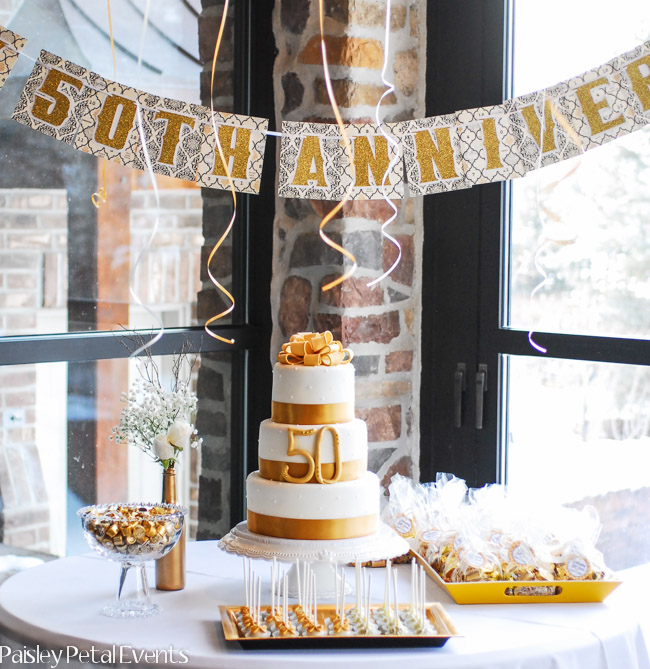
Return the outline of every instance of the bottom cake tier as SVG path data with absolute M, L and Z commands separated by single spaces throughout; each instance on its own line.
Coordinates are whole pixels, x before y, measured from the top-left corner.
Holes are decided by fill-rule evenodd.
M 298 484 L 268 480 L 261 477 L 257 471 L 247 477 L 247 521 L 249 530 L 261 535 L 300 540 L 325 540 L 344 539 L 365 536 L 375 533 L 377 529 L 380 497 L 379 479 L 373 472 L 366 472 L 360 479 L 332 484 L 320 484 L 316 483 Z

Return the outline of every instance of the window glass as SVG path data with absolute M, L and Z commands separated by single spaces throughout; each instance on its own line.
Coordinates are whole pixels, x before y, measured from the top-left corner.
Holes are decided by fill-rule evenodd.
M 586 503 L 597 507 L 603 527 L 598 545 L 611 569 L 620 569 L 650 561 L 650 539 L 645 526 L 650 510 L 650 367 L 520 356 L 506 356 L 509 369 L 507 481 L 513 491 L 582 508 Z
M 650 131 L 647 127 L 570 160 L 537 170 L 511 184 L 510 254 L 505 327 L 568 334 L 648 339 L 650 331 L 650 240 L 646 231 L 650 213 Z M 540 357 L 505 356 L 508 429 L 505 468 L 509 487 L 579 507 L 590 504 L 597 508 L 603 527 L 598 544 L 611 568 L 618 569 L 650 562 L 650 546 L 641 522 L 650 508 L 650 417 L 647 393 L 650 377 L 649 367 Z M 604 63 L 650 38 L 650 10 L 642 0 L 622 0 L 612 12 L 609 2 L 547 2 L 542 13 L 536 3 L 514 1 L 513 83 L 515 96 L 539 90 Z
M 201 285 L 202 215 L 201 191 L 194 183 L 157 175 L 155 189 L 149 174 L 96 158 L 11 120 L 11 115 L 28 76 L 42 48 L 111 79 L 157 95 L 198 103 L 201 66 L 198 57 L 197 3 L 152 3 L 140 67 L 137 63 L 145 1 L 111 4 L 116 63 L 114 72 L 106 3 L 0 3 L 9 28 L 29 39 L 0 96 L 0 157 L 3 167 L 0 178 L 0 336 L 145 327 L 197 325 L 196 304 Z M 107 199 L 97 209 L 90 200 L 105 184 Z
M 155 501 L 161 499 L 162 467 L 132 444 L 119 444 L 110 439 L 113 426 L 117 426 L 124 406 L 121 396 L 139 376 L 135 360 L 116 359 L 84 363 L 46 363 L 0 367 L 0 541 L 6 546 L 60 555 L 88 550 L 80 530 L 76 510 L 85 504 L 126 501 Z M 196 424 L 210 452 L 223 440 L 231 439 L 228 431 L 214 426 L 214 421 L 227 416 L 230 410 L 228 393 L 223 390 L 230 385 L 230 362 L 224 354 L 205 354 L 204 371 L 199 357 L 190 375 L 182 372 L 194 391 L 202 384 Z M 189 508 L 189 538 L 197 536 L 201 448 L 190 448 L 180 454 L 177 472 L 180 501 Z M 174 375 L 172 356 L 154 357 L 162 387 L 169 388 Z
M 650 240 L 645 229 L 650 216 L 650 130 L 645 128 L 570 160 L 535 171 L 512 184 L 510 312 L 504 325 L 519 329 L 579 334 L 648 338 L 650 331 Z M 550 0 L 542 13 L 536 3 L 514 2 L 514 95 L 536 91 L 599 65 L 650 38 L 650 10 L 644 0 L 622 0 L 614 13 L 606 2 L 562 2 Z M 547 275 L 546 284 L 531 298 L 532 292 Z

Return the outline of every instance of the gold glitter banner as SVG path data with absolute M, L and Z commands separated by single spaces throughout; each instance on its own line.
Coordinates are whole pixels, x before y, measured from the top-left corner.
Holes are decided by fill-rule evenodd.
M 354 158 L 352 164 L 347 156 L 339 127 L 335 124 L 283 122 L 280 156 L 279 196 L 293 198 L 341 200 L 349 189 L 351 199 L 384 199 L 384 191 L 389 198 L 402 199 L 404 192 L 402 160 L 396 160 L 388 173 L 384 190 L 382 190 L 382 183 L 394 157 L 401 157 L 400 145 L 394 146 L 383 136 L 375 124 L 346 124 L 345 128 L 349 137 Z M 396 124 L 384 124 L 385 131 L 390 133 Z
M 152 95 L 104 78 L 97 74 L 46 51 L 41 52 L 14 111 L 13 119 L 87 153 L 119 162 L 128 167 L 140 170 L 146 169 L 145 151 L 136 119 L 137 111 L 141 110 L 142 126 L 146 150 L 155 173 L 195 182 L 202 187 L 230 189 L 221 159 L 215 154 L 214 127 L 219 134 L 220 142 L 229 165 L 235 190 L 252 193 L 259 191 L 268 119 L 215 112 L 213 126 L 211 110 L 200 105 Z
M 448 115 L 387 124 L 388 131 L 398 139 L 403 161 L 389 176 L 389 198 L 401 198 L 404 177 L 412 197 L 467 188 L 477 185 L 521 177 L 530 171 L 580 154 L 645 126 L 650 121 L 650 42 L 646 42 L 598 67 L 549 88 L 506 101 L 500 105 L 459 111 Z M 352 199 L 382 199 L 380 184 L 391 157 L 391 146 L 372 124 L 346 125 L 352 139 L 353 161 L 347 158 L 342 148 L 340 133 L 336 125 L 292 122 L 283 122 L 279 190 L 280 196 L 338 200 L 352 183 Z
M 5 83 L 27 40 L 8 29 L 0 26 L 0 90 Z
M 347 151 L 338 124 L 282 122 L 278 194 L 283 197 L 333 200 L 403 198 L 405 181 L 411 196 L 425 195 L 520 177 L 531 171 L 577 155 L 646 126 L 650 119 L 650 41 L 582 74 L 541 90 L 489 107 L 463 110 L 447 115 L 382 125 L 383 134 L 375 123 L 345 124 L 351 151 Z M 200 105 L 159 97 L 119 84 L 43 50 L 24 88 L 12 117 L 17 121 L 83 151 L 141 170 L 146 164 L 136 121 L 137 109 L 141 110 L 147 152 L 157 173 L 192 181 L 209 188 L 229 189 L 254 194 L 259 193 L 266 140 L 268 133 L 268 119 L 214 112 Z M 0 26 L 0 88 L 4 83 L 26 40 Z M 217 138 L 227 165 L 217 153 Z

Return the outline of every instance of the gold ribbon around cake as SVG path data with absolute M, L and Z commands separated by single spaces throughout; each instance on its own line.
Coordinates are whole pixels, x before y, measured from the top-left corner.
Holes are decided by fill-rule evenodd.
M 309 463 L 285 462 L 259 458 L 259 473 L 261 477 L 268 480 L 281 481 L 287 480 L 283 477 L 284 467 L 289 467 L 286 471 L 292 478 L 302 478 L 308 474 L 309 470 Z M 367 463 L 363 460 L 341 462 L 341 475 L 336 482 L 350 481 L 359 479 L 367 470 Z M 321 478 L 332 479 L 336 476 L 337 471 L 337 467 L 336 463 L 320 463 Z M 318 483 L 315 473 L 306 483 Z
M 376 531 L 377 523 L 377 514 L 350 518 L 330 519 L 313 519 L 285 518 L 256 513 L 248 509 L 247 514 L 247 525 L 249 530 L 254 533 L 281 538 L 303 540 L 329 540 L 351 538 L 365 536 L 372 534 Z
M 354 403 L 350 402 L 330 404 L 297 404 L 272 401 L 272 411 L 271 420 L 276 423 L 300 425 L 316 425 L 349 422 L 354 420 Z
M 289 342 L 282 344 L 282 349 L 276 358 L 280 364 L 314 366 L 330 366 L 349 363 L 353 358 L 353 352 L 349 349 L 344 349 L 340 341 L 334 339 L 330 330 L 322 333 L 298 333 L 291 336 Z

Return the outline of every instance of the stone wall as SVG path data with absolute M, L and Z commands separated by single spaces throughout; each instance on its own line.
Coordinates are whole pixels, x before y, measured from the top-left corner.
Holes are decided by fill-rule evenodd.
M 397 202 L 399 213 L 389 232 L 398 239 L 402 248 L 402 261 L 389 277 L 369 288 L 367 284 L 391 266 L 397 254 L 394 245 L 381 237 L 380 225 L 393 213 L 386 201 L 348 201 L 336 219 L 327 224 L 327 234 L 355 255 L 359 266 L 355 276 L 325 294 L 320 287 L 345 270 L 342 256 L 325 245 L 318 236 L 319 221 L 334 203 L 277 198 L 274 231 L 272 298 L 274 333 L 271 349 L 272 359 L 284 340 L 296 331 L 329 329 L 355 352 L 357 416 L 367 422 L 369 434 L 369 466 L 387 483 L 395 472 L 419 477 L 419 422 L 422 199 Z M 345 122 L 374 120 L 374 107 L 385 89 L 381 79 L 384 54 L 385 3 L 353 0 L 325 0 L 326 44 L 334 93 Z M 278 53 L 275 65 L 277 127 L 284 120 L 333 122 L 333 115 L 327 95 L 320 53 L 320 33 L 317 0 L 278 0 L 274 9 L 274 29 Z M 396 90 L 382 103 L 382 121 L 396 121 L 424 116 L 424 94 L 425 36 L 421 33 L 427 4 L 421 0 L 397 0 L 392 6 L 388 79 L 395 82 Z

